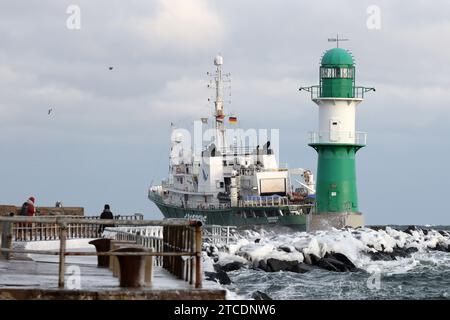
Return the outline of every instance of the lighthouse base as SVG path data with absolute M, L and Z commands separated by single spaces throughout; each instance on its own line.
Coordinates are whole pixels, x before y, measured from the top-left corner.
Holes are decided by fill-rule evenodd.
M 311 215 L 309 220 L 308 231 L 330 230 L 333 228 L 340 229 L 346 227 L 350 227 L 355 228 L 364 226 L 364 219 L 362 213 L 356 212 L 348 212 L 338 213 L 332 212 L 328 213 L 324 213 L 316 214 Z

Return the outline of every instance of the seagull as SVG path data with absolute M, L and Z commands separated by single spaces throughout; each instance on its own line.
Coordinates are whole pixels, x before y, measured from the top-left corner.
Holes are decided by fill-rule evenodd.
M 48 111 L 48 115 L 50 115 L 52 113 L 53 109 L 51 107 Z

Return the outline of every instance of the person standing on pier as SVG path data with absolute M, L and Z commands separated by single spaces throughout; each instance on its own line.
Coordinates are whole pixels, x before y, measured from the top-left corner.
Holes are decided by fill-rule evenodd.
M 100 219 L 114 219 L 113 213 L 110 210 L 110 206 L 109 204 L 105 204 L 104 209 L 100 216 Z M 101 234 L 104 230 L 106 225 L 105 224 L 101 224 L 99 228 L 99 233 Z
M 35 216 L 36 212 L 35 205 L 35 199 L 32 195 L 31 197 L 29 197 L 27 201 L 23 203 L 20 214 L 22 216 Z
M 31 197 L 29 197 L 27 201 L 23 203 L 23 204 L 20 211 L 20 216 L 26 216 L 31 217 L 35 216 L 36 212 L 35 205 L 35 199 L 32 195 Z M 19 223 L 19 234 L 20 232 L 22 238 L 25 239 L 31 239 L 33 230 L 33 224 L 29 222 L 24 222 L 26 223 Z

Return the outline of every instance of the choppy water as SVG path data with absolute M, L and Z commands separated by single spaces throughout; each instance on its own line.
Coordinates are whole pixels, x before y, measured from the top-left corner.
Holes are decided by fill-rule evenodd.
M 304 233 L 280 233 L 272 231 L 246 232 L 240 233 L 238 244 L 219 248 L 219 263 L 224 264 L 231 261 L 240 261 L 246 264 L 245 268 L 227 273 L 233 283 L 225 286 L 236 298 L 249 299 L 254 291 L 262 291 L 274 299 L 444 299 L 450 299 L 450 252 L 429 250 L 438 243 L 448 246 L 450 242 L 450 234 L 439 233 L 435 230 L 450 230 L 448 226 L 422 227 L 430 232 L 416 231 L 411 235 L 402 231 L 405 227 L 393 226 L 377 231 L 367 228 L 356 230 L 337 230 L 312 234 Z M 361 270 L 354 272 L 333 272 L 321 269 L 317 269 L 301 274 L 290 272 L 266 272 L 256 268 L 258 261 L 272 257 L 283 260 L 301 260 L 302 253 L 313 253 L 319 256 L 331 251 L 343 253 Z M 397 258 L 393 261 L 374 261 L 366 254 L 367 250 L 383 250 L 387 252 L 395 246 L 402 247 L 414 247 L 419 250 L 407 258 Z M 279 250 L 279 246 L 291 246 L 293 253 L 287 253 Z M 211 268 L 214 261 L 206 261 L 206 269 Z

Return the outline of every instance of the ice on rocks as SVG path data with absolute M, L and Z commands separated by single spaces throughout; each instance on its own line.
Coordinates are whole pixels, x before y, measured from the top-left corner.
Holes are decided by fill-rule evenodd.
M 236 261 L 249 264 L 257 268 L 259 261 L 271 258 L 287 261 L 304 261 L 304 255 L 314 255 L 320 258 L 324 257 L 326 253 L 341 253 L 351 260 L 356 267 L 366 269 L 368 265 L 389 263 L 395 265 L 395 261 L 372 261 L 369 252 L 379 252 L 397 255 L 396 259 L 407 259 L 397 256 L 401 249 L 416 248 L 418 253 L 427 251 L 439 245 L 447 248 L 450 243 L 450 238 L 447 233 L 437 231 L 432 229 L 425 232 L 419 228 L 415 230 L 412 229 L 406 232 L 389 227 L 382 229 L 361 228 L 355 229 L 348 228 L 339 230 L 335 229 L 311 233 L 301 232 L 278 234 L 276 232 L 264 230 L 260 232 L 249 230 L 241 232 L 238 242 L 226 246 L 225 252 L 219 253 L 219 264 L 223 265 L 230 262 Z

